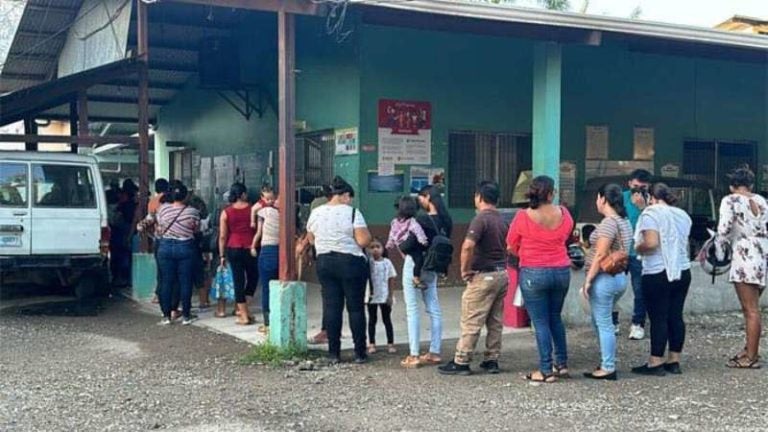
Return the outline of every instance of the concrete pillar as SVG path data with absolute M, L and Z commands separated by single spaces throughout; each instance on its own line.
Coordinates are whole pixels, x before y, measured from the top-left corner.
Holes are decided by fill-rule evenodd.
M 561 45 L 551 42 L 539 42 L 534 47 L 533 88 L 533 137 L 532 150 L 534 175 L 546 175 L 552 177 L 555 181 L 555 187 L 559 188 L 559 172 L 561 140 L 561 92 L 562 50 Z
M 154 179 L 163 178 L 170 180 L 169 152 L 166 144 L 166 140 L 156 133 L 154 136 Z
M 306 286 L 304 282 L 272 280 L 270 284 L 269 302 L 270 306 L 270 317 L 269 340 L 271 344 L 281 347 L 293 346 L 306 351 L 307 344 Z

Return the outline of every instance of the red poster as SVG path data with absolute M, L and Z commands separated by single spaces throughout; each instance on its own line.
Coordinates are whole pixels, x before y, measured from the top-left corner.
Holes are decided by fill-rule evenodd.
M 428 102 L 423 102 L 392 100 L 383 99 L 379 101 L 378 118 L 378 125 L 381 130 L 383 128 L 390 129 L 390 133 L 400 135 L 418 135 L 420 131 L 431 129 L 431 104 Z

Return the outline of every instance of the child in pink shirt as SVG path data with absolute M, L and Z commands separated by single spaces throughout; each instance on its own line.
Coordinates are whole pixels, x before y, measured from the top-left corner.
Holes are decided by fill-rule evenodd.
M 419 288 L 423 287 L 421 280 L 421 273 L 424 261 L 424 254 L 428 245 L 428 239 L 421 225 L 417 222 L 415 217 L 420 207 L 414 198 L 409 196 L 400 198 L 397 206 L 398 210 L 397 217 L 392 220 L 386 248 L 391 249 L 398 248 L 402 254 L 410 256 L 414 262 L 414 285 Z

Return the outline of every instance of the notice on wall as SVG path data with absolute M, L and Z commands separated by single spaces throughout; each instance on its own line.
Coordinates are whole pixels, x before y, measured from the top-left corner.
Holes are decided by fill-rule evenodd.
M 655 152 L 655 132 L 654 128 L 646 127 L 634 127 L 634 160 L 653 160 Z
M 390 175 L 383 175 L 378 172 L 372 172 L 368 171 L 368 191 L 376 193 L 386 192 L 387 193 L 402 193 L 405 186 L 404 174 L 401 170 Z
M 241 182 L 250 188 L 256 187 L 260 188 L 262 184 L 262 179 L 265 173 L 266 168 L 265 165 L 266 155 L 263 153 L 250 153 L 235 155 L 234 160 L 234 180 Z
M 344 129 L 339 129 L 335 130 L 335 155 L 353 155 L 358 154 L 359 150 L 358 143 L 358 128 L 346 128 Z
M 222 198 L 222 194 L 228 191 L 231 184 L 234 180 L 235 175 L 234 166 L 234 159 L 232 155 L 222 155 L 214 157 L 213 162 L 213 176 L 214 192 L 216 195 L 217 200 Z
M 586 159 L 597 159 L 604 160 L 608 158 L 609 134 L 609 127 L 605 125 L 586 125 Z
M 678 178 L 680 174 L 680 166 L 677 164 L 670 163 L 663 165 L 660 169 L 660 175 L 663 177 Z
M 379 167 L 383 163 L 418 165 L 429 165 L 431 161 L 431 104 L 427 102 L 388 100 L 379 100 L 378 115 Z
M 576 205 L 576 180 L 577 168 L 575 163 L 570 161 L 565 161 L 560 163 L 559 196 L 560 204 L 567 207 Z
M 416 166 L 412 166 L 410 174 L 410 192 L 413 194 L 417 194 L 426 186 L 437 186 L 441 192 L 444 190 L 445 184 L 445 169 L 443 168 Z
M 200 183 L 199 189 L 202 196 L 206 202 L 210 202 L 212 191 L 213 186 L 212 177 L 212 159 L 208 157 L 201 157 L 200 160 L 200 169 L 199 173 Z

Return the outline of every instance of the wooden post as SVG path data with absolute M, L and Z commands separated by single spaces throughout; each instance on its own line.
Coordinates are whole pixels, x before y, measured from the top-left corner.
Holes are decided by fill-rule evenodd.
M 278 14 L 278 41 L 279 63 L 278 79 L 279 89 L 279 178 L 278 182 L 279 196 L 278 206 L 280 210 L 279 257 L 279 277 L 282 282 L 291 281 L 296 279 L 296 269 L 294 253 L 295 243 L 296 195 L 295 164 L 295 137 L 293 128 L 295 115 L 295 84 L 294 80 L 295 58 L 295 16 L 282 10 Z
M 149 104 L 148 83 L 148 17 L 147 4 L 140 0 L 136 0 L 137 12 L 137 47 L 139 64 L 138 71 L 138 119 L 139 151 L 139 201 L 135 219 L 142 219 L 145 215 L 149 198 L 149 119 L 148 108 Z M 147 236 L 141 236 L 140 252 L 149 252 L 149 246 Z
M 77 100 L 73 98 L 70 102 L 69 109 L 70 134 L 70 136 L 78 136 L 78 119 L 77 104 Z
M 82 90 L 78 93 L 77 106 L 77 137 L 86 137 L 90 135 L 89 123 L 88 104 L 87 95 L 86 90 Z M 71 152 L 77 153 L 78 144 L 74 143 L 71 146 Z
M 34 117 L 28 117 L 24 119 L 24 123 L 25 135 L 37 135 L 38 131 L 37 124 Z M 38 140 L 30 140 L 25 142 L 25 151 L 38 151 Z

